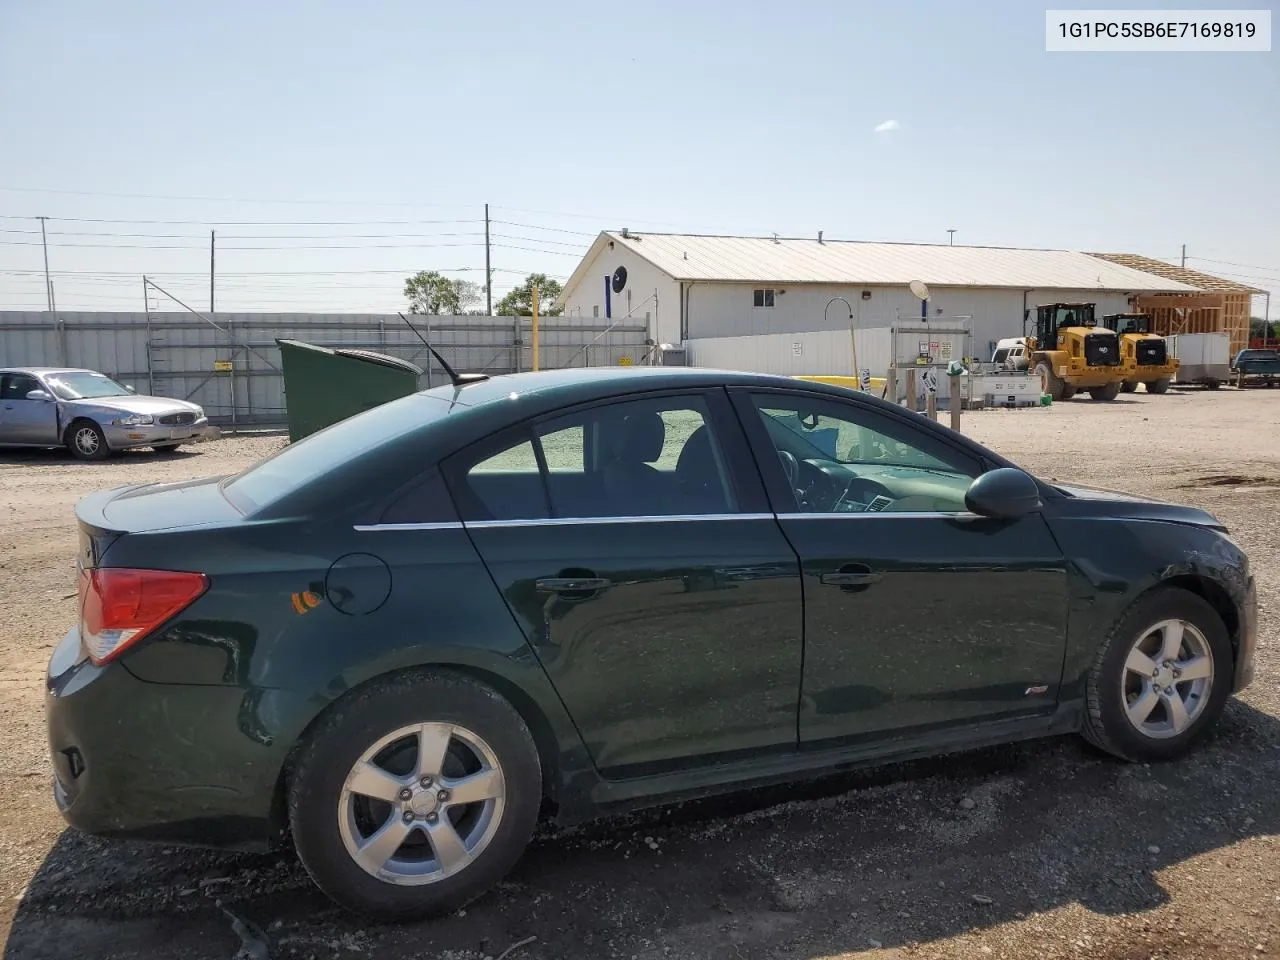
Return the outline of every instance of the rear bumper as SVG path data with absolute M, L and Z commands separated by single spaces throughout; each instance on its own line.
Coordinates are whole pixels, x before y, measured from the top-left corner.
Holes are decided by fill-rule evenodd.
M 1255 678 L 1255 666 L 1258 624 L 1258 611 L 1255 581 L 1250 577 L 1245 597 L 1240 610 L 1240 623 L 1233 691 L 1238 692 L 1246 688 Z
M 156 684 L 140 681 L 118 662 L 96 667 L 81 654 L 79 632 L 74 628 L 54 651 L 46 680 L 46 710 L 55 802 L 67 823 L 88 833 L 243 849 L 261 849 L 271 845 L 275 832 L 272 807 L 284 753 L 253 729 L 257 703 L 249 703 L 254 693 L 239 688 Z
M 161 424 L 134 426 L 123 426 L 107 423 L 101 425 L 109 447 L 116 450 L 161 444 L 186 442 L 201 438 L 210 432 L 210 426 L 207 418 L 202 418 L 191 424 L 170 426 Z

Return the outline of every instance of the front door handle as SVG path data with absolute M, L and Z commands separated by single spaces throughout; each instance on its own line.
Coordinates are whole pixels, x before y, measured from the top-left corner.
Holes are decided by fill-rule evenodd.
M 552 593 L 585 593 L 601 591 L 611 586 L 611 581 L 606 578 L 592 577 L 553 577 L 549 578 L 541 578 L 535 581 L 536 589 L 541 592 Z
M 863 564 L 845 564 L 837 572 L 822 574 L 819 581 L 824 585 L 837 586 L 848 592 L 859 592 L 878 582 L 882 579 L 882 574 L 873 572 L 870 567 Z

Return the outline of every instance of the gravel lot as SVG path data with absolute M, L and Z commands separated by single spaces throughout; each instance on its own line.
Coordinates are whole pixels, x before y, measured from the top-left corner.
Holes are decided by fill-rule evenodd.
M 289 856 L 246 856 L 98 841 L 65 831 L 51 799 L 41 697 L 46 658 L 75 615 L 73 504 L 91 490 L 142 480 L 173 480 L 231 471 L 279 447 L 279 437 L 227 438 L 167 456 L 132 454 L 104 464 L 80 464 L 58 454 L 0 453 L 0 751 L 0 930 L 5 958 L 232 958 L 248 932 L 245 957 L 281 957 L 481 960 L 510 954 L 512 960 L 584 960 L 594 958 L 1092 957 L 1280 957 L 1280 662 L 1276 598 L 1280 589 L 1280 398 L 1273 390 L 1212 393 L 1132 394 L 1108 405 L 1081 400 L 1030 410 L 966 414 L 963 430 L 1043 476 L 1066 478 L 1202 505 L 1222 518 L 1253 559 L 1262 605 L 1258 679 L 1228 710 L 1215 736 L 1185 761 L 1152 767 L 1127 765 L 1099 756 L 1073 737 L 1019 745 L 675 809 L 539 840 L 506 884 L 464 912 L 439 922 L 398 927 L 359 925 L 331 908 Z

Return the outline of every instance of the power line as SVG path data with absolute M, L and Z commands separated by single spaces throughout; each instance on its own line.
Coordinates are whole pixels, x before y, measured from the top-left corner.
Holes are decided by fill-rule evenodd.
M 522 228 L 540 230 L 544 231 L 576 235 L 594 237 L 598 236 L 600 231 L 579 231 L 510 221 L 494 220 L 493 223 Z
M 420 266 L 393 269 L 383 268 L 348 270 L 271 271 L 244 271 L 224 272 L 221 277 L 281 276 L 391 275 L 412 276 L 424 268 Z M 57 275 L 126 277 L 136 280 L 140 277 L 140 271 L 58 270 Z M 147 276 L 190 277 L 206 277 L 205 272 L 185 271 L 148 271 Z M 568 274 L 553 274 L 537 270 L 494 267 L 494 272 L 514 274 L 525 276 L 531 273 L 544 272 L 548 277 L 567 278 Z M 31 275 L 42 275 L 43 270 L 23 268 L 0 268 L 0 274 Z M 454 268 L 433 267 L 434 272 L 451 273 L 483 272 L 483 267 L 467 267 Z
M 406 220 L 402 219 L 390 220 L 224 220 L 203 219 L 196 220 L 96 218 L 74 217 L 48 217 L 49 221 L 60 222 L 147 225 L 234 226 L 333 226 L 388 225 L 407 226 L 416 225 L 477 224 L 484 222 L 479 218 L 452 219 Z M 0 219 L 27 220 L 38 220 L 38 217 L 26 215 L 0 214 Z
M 1208 263 L 1245 267 L 1251 269 L 1273 270 L 1280 271 L 1280 267 L 1248 264 L 1240 263 L 1229 261 L 1224 261 L 1201 257 L 1189 256 L 1188 259 L 1197 260 Z
M 326 205 L 410 208 L 416 207 L 457 208 L 472 206 L 458 203 L 367 201 L 283 199 L 243 198 L 92 191 L 20 187 L 0 187 L 0 191 L 17 193 L 120 198 L 171 201 L 183 201 L 229 203 L 262 203 L 322 206 Z

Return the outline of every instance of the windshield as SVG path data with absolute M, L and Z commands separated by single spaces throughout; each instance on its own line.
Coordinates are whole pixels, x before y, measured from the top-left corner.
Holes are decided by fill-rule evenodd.
M 339 422 L 294 443 L 223 482 L 223 493 L 238 509 L 248 513 L 280 500 L 325 474 L 372 450 L 448 413 L 451 405 L 418 395 L 411 395 L 378 406 Z
M 992 362 L 997 363 L 1003 362 L 1009 356 L 1009 348 L 1000 348 L 993 354 Z
M 91 399 L 110 397 L 131 396 L 131 392 L 119 383 L 100 373 L 85 371 L 48 375 L 44 378 L 58 398 L 64 400 Z

